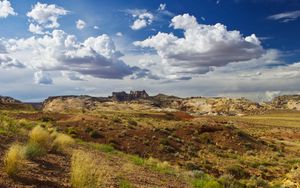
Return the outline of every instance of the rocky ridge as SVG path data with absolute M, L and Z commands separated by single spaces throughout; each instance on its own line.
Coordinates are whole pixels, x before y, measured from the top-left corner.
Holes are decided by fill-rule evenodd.
M 11 103 L 17 104 L 15 103 L 20 103 L 22 102 L 11 97 L 5 96 L 0 96 L 0 103 L 13 104 Z
M 5 96 L 0 96 L 0 109 L 3 110 L 29 110 L 33 109 L 33 106 L 28 104 L 23 103 L 20 101 L 11 97 Z
M 112 110 L 123 111 L 121 110 L 138 111 L 144 110 L 151 111 L 164 111 L 169 112 L 182 111 L 194 115 L 231 115 L 231 116 L 263 113 L 269 110 L 300 110 L 300 95 L 287 95 L 275 97 L 271 102 L 259 103 L 251 101 L 245 98 L 210 97 L 197 97 L 183 98 L 161 94 L 153 96 L 149 96 L 145 90 L 140 91 L 131 91 L 128 93 L 124 92 L 113 92 L 111 96 L 107 97 L 94 97 L 86 95 L 53 96 L 46 99 L 41 105 L 41 109 L 46 112 L 78 112 Z M 6 97 L 0 96 L 0 109 L 16 109 L 35 108 L 34 105 L 24 103 L 11 97 Z
M 144 91 L 130 91 L 130 93 L 122 92 L 113 92 L 112 96 L 106 97 L 75 96 L 66 96 L 50 97 L 43 102 L 43 111 L 53 112 L 64 111 L 77 111 L 112 110 L 134 110 L 138 111 L 142 110 L 159 111 L 183 111 L 195 115 L 233 115 L 231 116 L 240 115 L 262 113 L 268 110 L 279 109 L 283 109 L 300 110 L 300 96 L 296 95 L 292 96 L 284 96 L 276 97 L 273 101 L 266 103 L 259 103 L 251 101 L 245 98 L 240 98 L 236 99 L 223 97 L 201 97 L 181 98 L 174 96 L 170 96 L 162 94 L 159 94 L 155 96 L 150 96 Z

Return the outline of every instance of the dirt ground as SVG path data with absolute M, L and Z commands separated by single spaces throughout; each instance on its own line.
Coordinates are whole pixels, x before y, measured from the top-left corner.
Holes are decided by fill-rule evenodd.
M 300 147 L 298 143 L 299 136 L 298 115 L 294 114 L 294 119 L 282 119 L 278 120 L 278 116 L 264 117 L 243 117 L 203 116 L 195 117 L 182 112 L 172 113 L 151 113 L 145 112 L 128 114 L 123 112 L 105 112 L 97 114 L 68 114 L 33 112 L 28 113 L 12 113 L 8 116 L 17 119 L 25 119 L 31 121 L 51 124 L 59 130 L 83 141 L 111 145 L 118 150 L 145 158 L 153 157 L 163 161 L 167 161 L 184 169 L 191 170 L 199 170 L 219 178 L 225 172 L 228 167 L 237 165 L 244 169 L 246 179 L 254 175 L 269 181 L 282 178 L 290 171 L 294 163 L 288 161 L 297 161 L 300 156 Z M 8 178 L 3 171 L 3 163 L 0 164 L 0 187 L 42 187 L 70 187 L 69 177 L 70 171 L 70 156 L 51 153 L 38 160 L 27 162 L 23 172 L 15 179 Z M 188 187 L 184 180 L 172 175 L 162 175 L 141 166 L 128 167 L 126 161 L 117 156 L 101 153 L 94 153 L 103 162 L 110 167 L 112 173 L 116 174 L 122 168 L 127 168 L 127 173 L 122 175 L 136 187 Z M 18 138 L 19 142 L 24 142 L 24 138 L 0 136 L 0 157 L 3 158 L 3 151 Z M 116 178 L 108 182 L 109 187 L 118 187 Z

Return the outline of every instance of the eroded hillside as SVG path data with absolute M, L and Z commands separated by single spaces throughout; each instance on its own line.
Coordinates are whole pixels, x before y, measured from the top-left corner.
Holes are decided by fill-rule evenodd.
M 300 110 L 300 96 L 288 96 L 276 97 L 273 101 L 265 103 L 257 103 L 244 98 L 237 98 L 239 99 L 220 97 L 202 97 L 182 98 L 161 94 L 154 96 L 150 96 L 144 91 L 132 91 L 128 94 L 124 92 L 115 92 L 109 97 L 72 96 L 66 96 L 50 97 L 43 102 L 43 111 L 48 112 L 60 112 L 64 111 L 68 112 L 101 111 L 117 110 L 144 111 L 152 111 L 156 112 L 161 111 L 167 111 L 171 112 L 180 111 L 195 115 L 229 115 L 233 116 L 240 115 L 261 114 L 269 110 L 281 109 Z

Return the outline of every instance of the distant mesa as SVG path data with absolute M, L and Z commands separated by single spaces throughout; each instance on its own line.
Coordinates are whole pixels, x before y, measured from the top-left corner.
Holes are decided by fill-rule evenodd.
M 287 95 L 275 97 L 271 102 L 259 103 L 243 98 L 235 99 L 237 98 L 217 97 L 196 97 L 180 98 L 175 96 L 171 96 L 163 94 L 159 94 L 154 96 L 149 96 L 145 90 L 139 91 L 131 91 L 128 93 L 124 91 L 118 92 L 113 92 L 111 96 L 105 97 L 94 97 L 86 95 L 79 95 L 57 96 L 50 97 L 43 101 L 43 103 L 23 103 L 20 101 L 13 98 L 0 96 L 0 109 L 27 109 L 29 108 L 40 109 L 47 112 L 78 112 L 115 110 L 120 111 L 159 111 L 172 112 L 181 111 L 193 115 L 229 115 L 231 116 L 253 114 L 260 114 L 270 110 L 300 110 L 300 95 Z
M 159 94 L 155 96 L 149 96 L 145 89 L 140 91 L 131 91 L 128 93 L 124 91 L 118 92 L 113 92 L 111 96 L 107 97 L 93 97 L 84 95 L 78 96 L 64 96 L 50 97 L 43 102 L 43 111 L 52 112 L 58 112 L 83 111 L 81 112 L 92 111 L 112 110 L 139 111 L 143 110 L 152 111 L 164 111 L 171 112 L 182 111 L 190 114 L 199 115 L 234 115 L 254 113 L 260 113 L 268 109 L 267 107 L 243 98 L 239 99 L 233 99 L 221 97 L 201 97 L 181 98 L 174 96 L 170 96 L 163 94 Z
M 120 92 L 114 92 L 113 91 L 112 96 L 111 98 L 116 101 L 128 101 L 141 99 L 145 99 L 149 98 L 149 96 L 145 90 L 141 90 L 143 91 L 130 91 L 130 93 L 129 94 L 124 91 Z

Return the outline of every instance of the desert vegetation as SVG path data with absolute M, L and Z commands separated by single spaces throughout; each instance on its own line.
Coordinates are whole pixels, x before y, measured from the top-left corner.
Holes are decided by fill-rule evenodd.
M 34 111 L 22 111 L 6 110 L 0 112 L 0 156 L 2 160 L 0 164 L 0 185 L 7 186 L 8 185 L 20 187 L 46 185 L 50 187 L 172 187 L 216 188 L 223 187 L 229 188 L 272 187 L 299 187 L 299 157 L 300 145 L 298 140 L 300 116 L 298 111 L 281 110 L 269 111 L 265 113 L 245 116 L 205 116 L 191 115 L 184 112 L 126 111 L 118 110 L 104 111 L 61 113 Z
M 105 182 L 106 177 L 105 172 L 104 166 L 97 166 L 94 156 L 86 152 L 77 150 L 73 152 L 71 162 L 71 185 L 75 188 L 89 187 L 93 188 L 100 187 L 103 182 Z
M 13 144 L 8 150 L 5 154 L 4 159 L 4 165 L 5 171 L 10 177 L 16 176 L 20 169 L 21 169 L 25 159 L 25 150 L 24 146 L 17 144 Z

